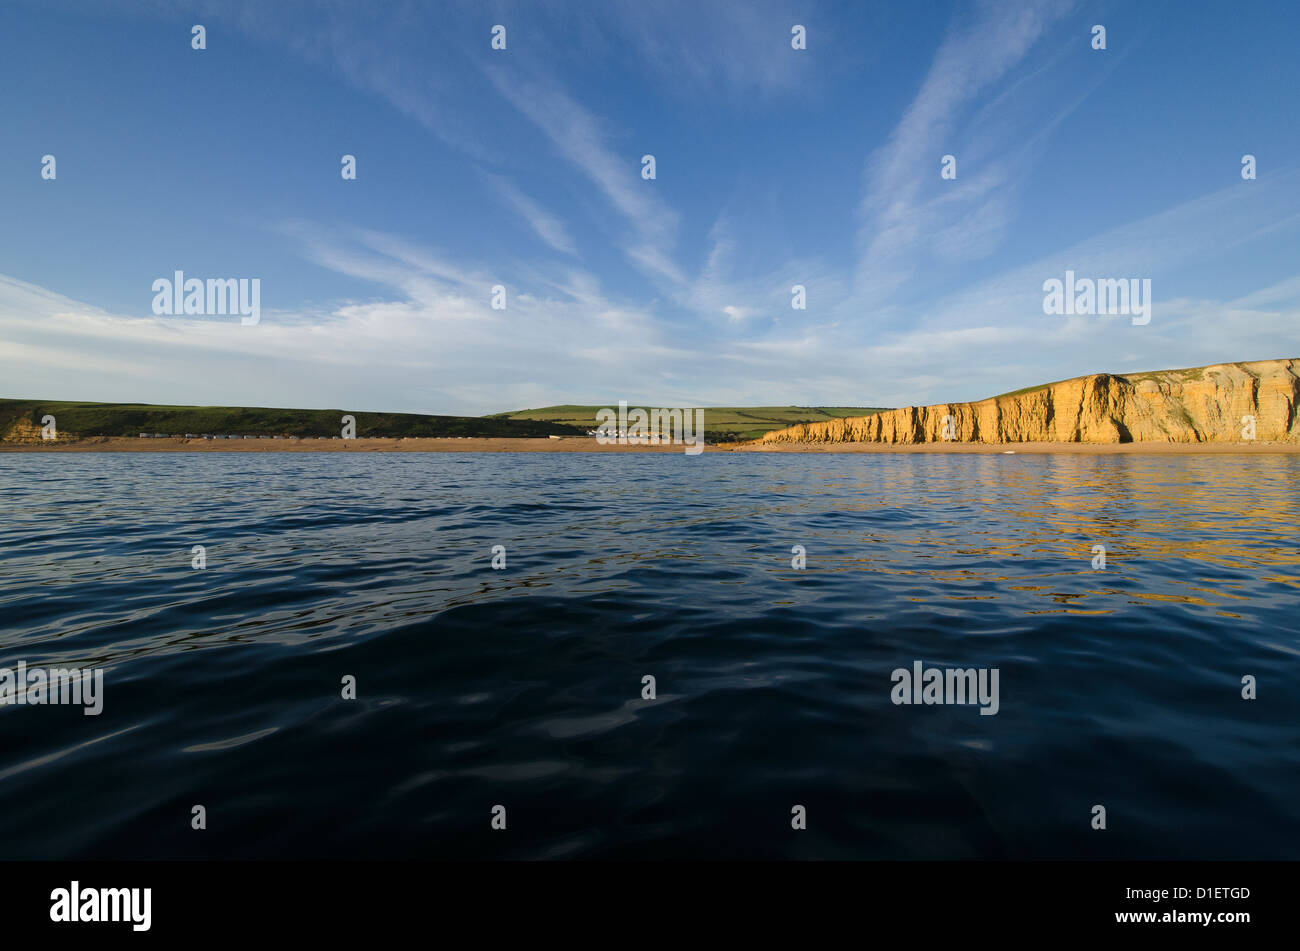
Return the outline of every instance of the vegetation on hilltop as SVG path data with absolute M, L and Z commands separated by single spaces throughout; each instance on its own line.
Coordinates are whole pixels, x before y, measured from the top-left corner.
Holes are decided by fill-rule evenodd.
M 716 443 L 759 438 L 765 433 L 805 422 L 821 422 L 838 418 L 869 415 L 882 411 L 883 407 L 823 407 L 770 406 L 766 407 L 703 407 L 704 430 L 707 441 Z M 597 422 L 596 414 L 601 409 L 618 409 L 617 405 L 561 405 L 496 414 L 490 418 L 549 422 L 577 427 L 585 431 L 596 428 Z
M 136 436 L 142 433 L 160 434 L 271 435 L 307 437 L 340 435 L 342 415 L 355 417 L 357 437 L 542 437 L 552 435 L 581 435 L 585 430 L 549 421 L 393 413 L 372 413 L 333 409 L 293 409 L 238 407 L 211 407 L 0 399 L 0 439 L 21 420 L 40 427 L 43 415 L 54 415 L 59 433 L 80 436 Z

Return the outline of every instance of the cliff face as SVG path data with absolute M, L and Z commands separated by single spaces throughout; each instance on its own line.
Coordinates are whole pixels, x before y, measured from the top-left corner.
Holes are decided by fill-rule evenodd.
M 33 424 L 29 420 L 19 418 L 9 428 L 0 435 L 0 442 L 22 444 L 43 444 L 47 442 L 42 435 L 42 427 Z M 56 442 L 67 442 L 75 437 L 56 430 Z
M 1232 364 L 1120 376 L 1100 374 L 1077 378 L 1027 391 L 975 402 L 895 409 L 868 416 L 797 425 L 763 435 L 762 442 L 875 442 L 907 444 L 944 441 L 944 416 L 953 416 L 952 441 L 987 443 L 1049 442 L 1112 443 L 1138 441 L 1193 443 L 1245 441 L 1242 417 L 1254 416 L 1257 441 L 1300 441 L 1300 358 Z

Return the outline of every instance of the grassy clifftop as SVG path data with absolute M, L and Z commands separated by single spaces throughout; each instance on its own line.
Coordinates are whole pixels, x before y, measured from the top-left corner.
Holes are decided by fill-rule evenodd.
M 542 420 L 518 420 L 495 417 L 469 417 L 390 413 L 372 413 L 330 409 L 323 410 L 235 407 L 211 407 L 8 399 L 0 399 L 0 440 L 16 437 L 18 431 L 40 426 L 43 415 L 54 415 L 59 434 L 71 436 L 135 436 L 140 433 L 311 436 L 339 436 L 343 414 L 354 416 L 357 436 L 420 437 L 533 437 L 580 434 L 581 430 L 559 423 Z

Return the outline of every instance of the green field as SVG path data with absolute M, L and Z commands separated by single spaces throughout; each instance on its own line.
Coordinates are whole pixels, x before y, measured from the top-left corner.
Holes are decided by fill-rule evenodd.
M 882 411 L 883 407 L 818 407 L 775 406 L 771 407 L 704 407 L 704 425 L 707 442 L 717 442 L 756 439 L 765 433 L 800 423 L 821 422 L 838 418 L 869 415 Z M 617 406 L 560 405 L 498 414 L 489 418 L 556 423 L 576 427 L 584 431 L 596 428 L 596 412 L 604 407 L 617 410 Z
M 340 435 L 343 414 L 355 416 L 357 437 L 539 437 L 553 435 L 584 435 L 596 426 L 597 406 L 563 405 L 476 417 L 277 408 L 173 406 L 167 405 L 0 399 L 0 440 L 21 419 L 39 428 L 44 415 L 54 415 L 61 436 L 136 436 L 142 433 L 176 435 L 193 434 L 314 437 Z M 878 407 L 779 407 L 708 407 L 704 408 L 705 438 L 712 443 L 757 438 L 767 432 L 795 424 L 874 414 Z
M 207 407 L 0 399 L 0 439 L 21 418 L 39 427 L 44 414 L 54 415 L 59 434 L 83 436 L 138 436 L 141 432 L 173 435 L 194 434 L 233 435 L 340 436 L 342 415 L 355 416 L 357 437 L 535 437 L 553 435 L 580 435 L 585 431 L 542 420 L 516 420 L 493 417 L 468 417 L 391 413 L 371 413 L 332 409 L 317 410 L 234 407 Z

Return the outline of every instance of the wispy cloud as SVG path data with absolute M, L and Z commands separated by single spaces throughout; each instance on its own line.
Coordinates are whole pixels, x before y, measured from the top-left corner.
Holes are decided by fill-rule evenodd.
M 577 252 L 573 239 L 560 219 L 547 211 L 504 178 L 498 175 L 486 175 L 487 178 L 506 205 L 522 217 L 538 236 L 551 248 L 565 254 L 576 256 Z
M 311 219 L 357 213 L 369 228 L 310 219 L 271 229 L 269 245 L 299 291 L 324 276 L 334 296 L 323 303 L 278 299 L 268 272 L 263 323 L 258 328 L 102 309 L 14 279 L 0 279 L 0 377 L 11 394 L 197 402 L 347 406 L 437 412 L 481 412 L 554 402 L 640 398 L 657 405 L 772 403 L 891 404 L 972 398 L 1076 373 L 1286 355 L 1300 352 L 1299 279 L 1282 253 L 1300 230 L 1300 174 L 1270 159 L 1260 180 L 1202 195 L 1195 174 L 1160 189 L 1165 210 L 1113 226 L 1090 219 L 1047 230 L 1021 209 L 1024 181 L 1061 139 L 1064 122 L 1122 62 L 1123 48 L 1090 58 L 1085 72 L 1070 67 L 1088 41 L 1070 0 L 959 4 L 955 25 L 931 48 L 912 35 L 924 75 L 916 87 L 872 101 L 888 137 L 856 138 L 840 106 L 861 99 L 861 75 L 819 116 L 810 104 L 842 64 L 827 52 L 873 41 L 864 29 L 843 40 L 831 4 L 788 10 L 772 2 L 717 4 L 491 6 L 456 0 L 431 30 L 429 11 L 411 3 L 377 16 L 362 6 L 240 3 L 157 7 L 169 19 L 197 10 L 248 32 L 258 61 L 268 44 L 328 97 L 365 92 L 350 119 L 370 130 L 396 173 L 344 186 L 329 167 L 332 190 L 305 188 L 282 207 Z M 1098 275 L 1154 277 L 1157 311 L 1149 328 L 1041 314 L 1041 281 L 1069 269 Z M 706 141 L 692 170 L 669 152 L 659 153 L 661 181 L 643 181 L 639 162 L 666 110 L 689 119 L 710 109 L 741 145 L 711 166 Z M 789 195 L 811 195 L 841 217 L 822 233 Z M 509 53 L 490 52 L 487 29 L 499 18 L 512 24 Z M 807 56 L 789 50 L 789 26 L 797 20 L 810 28 Z M 958 181 L 939 179 L 940 156 L 957 156 Z M 791 310 L 791 285 L 807 286 L 808 311 Z M 508 285 L 509 308 L 491 309 L 491 286 Z M 789 135 L 791 95 L 809 132 Z M 201 256 L 233 237 L 228 233 L 193 245 Z M 829 188 L 804 187 L 826 168 L 836 169 Z M 407 178 L 406 156 L 432 159 Z M 856 166 L 822 163 L 832 149 Z M 488 217 L 494 232 L 475 232 L 476 219 Z M 1219 286 L 1198 280 L 1197 270 L 1213 271 Z
M 660 0 L 652 4 L 631 3 L 619 7 L 615 26 L 628 48 L 632 49 L 651 66 L 658 81 L 677 91 L 683 97 L 763 102 L 795 93 L 805 96 L 839 64 L 852 59 L 852 46 L 842 42 L 823 4 L 803 2 L 794 9 L 779 0 L 756 0 L 734 5 L 701 3 L 696 0 Z M 791 28 L 797 23 L 804 26 L 811 53 L 794 54 L 791 47 Z
M 583 107 L 550 80 L 523 73 L 517 66 L 493 66 L 484 67 L 499 93 L 542 131 L 558 154 L 583 172 L 622 219 L 628 235 L 623 246 L 628 257 L 645 271 L 680 285 L 685 279 L 671 257 L 680 216 L 654 194 L 655 183 L 640 178 L 642 152 L 628 147 L 620 154 L 608 147 L 610 137 L 595 114 Z
M 1014 180 L 1011 157 L 1021 153 L 1024 136 L 1009 128 L 1004 115 L 1016 104 L 1015 88 L 985 108 L 981 123 L 961 123 L 973 103 L 1007 76 L 1046 33 L 1074 5 L 1068 0 L 1033 0 L 1022 4 L 981 4 L 972 23 L 953 29 L 938 50 L 919 91 L 886 142 L 868 161 L 866 192 L 862 202 L 864 255 L 856 278 L 860 296 L 875 301 L 884 300 L 911 278 L 926 256 L 978 258 L 987 255 L 1002 236 L 1009 221 Z M 965 151 L 954 144 L 961 135 L 973 135 L 999 111 L 1004 113 L 1001 131 L 1002 154 L 990 154 L 988 136 Z M 957 158 L 957 180 L 940 179 L 940 158 L 947 153 Z
M 602 402 L 620 394 L 671 405 L 799 403 L 900 405 L 985 397 L 1033 382 L 1104 370 L 1120 372 L 1300 354 L 1300 273 L 1230 298 L 1171 297 L 1160 289 L 1159 275 L 1196 266 L 1219 251 L 1219 231 L 1247 236 L 1256 244 L 1275 236 L 1262 209 L 1275 209 L 1292 236 L 1300 225 L 1300 171 L 1293 169 L 1243 187 L 1229 188 L 1111 230 L 946 296 L 896 330 L 872 332 L 861 320 L 776 324 L 761 336 L 731 340 L 722 348 L 706 329 L 691 337 L 673 333 L 658 312 L 604 294 L 596 276 L 574 266 L 548 283 L 532 281 L 500 312 L 489 307 L 490 271 L 393 235 L 360 229 L 334 233 L 310 222 L 283 229 L 320 266 L 377 284 L 377 299 L 340 302 L 321 313 L 269 312 L 255 329 L 220 321 L 114 314 L 15 279 L 0 277 L 0 372 L 10 395 L 135 400 L 143 390 L 158 402 L 275 404 L 476 413 L 568 400 Z M 1146 328 L 1098 318 L 1056 319 L 1041 313 L 1042 281 L 1068 267 L 1087 273 L 1124 275 L 1134 267 L 1157 275 L 1155 317 Z M 51 370 L 74 374 L 76 391 L 47 392 Z M 715 263 L 725 271 L 726 228 L 718 228 Z M 732 322 L 727 309 L 753 306 L 740 299 L 717 306 L 717 319 Z M 728 282 L 718 277 L 711 285 L 715 302 L 727 301 Z

